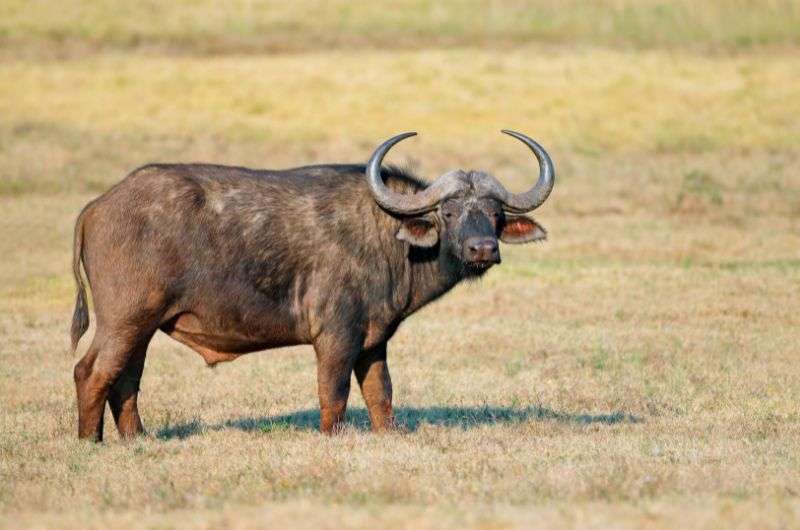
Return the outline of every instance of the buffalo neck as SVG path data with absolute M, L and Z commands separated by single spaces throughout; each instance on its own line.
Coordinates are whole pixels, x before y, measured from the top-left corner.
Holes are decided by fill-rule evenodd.
M 409 304 L 404 315 L 411 314 L 449 291 L 463 279 L 462 269 L 457 261 L 438 245 L 429 249 L 414 247 L 409 247 L 407 257 L 407 265 L 410 273 L 409 292 Z
M 411 246 L 398 240 L 396 236 L 400 226 L 400 218 L 387 212 L 375 203 L 370 192 L 366 190 L 365 199 L 370 203 L 376 228 L 379 234 L 381 251 L 396 263 L 402 264 L 399 270 L 395 268 L 395 282 L 402 277 L 404 281 L 395 283 L 392 287 L 395 294 L 394 298 L 404 318 L 445 294 L 464 278 L 463 268 L 459 261 L 439 244 L 431 248 L 426 248 Z M 386 174 L 386 182 L 389 188 L 402 193 L 409 193 L 423 189 L 424 185 L 415 179 L 395 170 Z

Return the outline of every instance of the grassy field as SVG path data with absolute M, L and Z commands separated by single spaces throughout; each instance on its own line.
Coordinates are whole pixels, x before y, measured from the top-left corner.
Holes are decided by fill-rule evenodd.
M 571 46 L 585 44 L 639 49 L 664 47 L 708 51 L 748 50 L 766 46 L 792 47 L 800 43 L 800 4 L 795 0 L 715 0 L 707 3 L 690 0 L 447 0 L 398 0 L 388 4 L 363 0 L 302 0 L 294 3 L 274 0 L 231 0 L 222 4 L 211 0 L 176 0 L 165 4 L 156 0 L 122 3 L 112 0 L 63 0 L 55 11 L 46 0 L 5 0 L 0 7 L 0 40 L 7 52 L 29 56 L 60 57 L 89 54 L 111 50 L 200 55 L 225 53 L 302 52 L 311 50 L 381 48 L 419 48 L 473 45 L 493 47 L 535 42 Z
M 69 1 L 56 11 L 43 2 L 9 0 L 0 11 L 0 528 L 400 527 L 405 528 L 790 528 L 800 526 L 800 11 L 800 2 L 778 1 L 459 1 L 450 3 L 404 0 L 390 11 L 368 2 L 233 2 L 224 10 L 213 2 L 131 3 Z M 149 436 L 127 443 L 119 442 L 109 419 L 104 445 L 78 442 L 68 327 L 75 293 L 70 268 L 73 221 L 84 204 L 136 166 L 152 161 L 208 161 L 266 167 L 365 160 L 378 141 L 402 130 L 418 130 L 421 136 L 398 147 L 392 159 L 430 177 L 452 167 L 487 168 L 517 191 L 533 180 L 533 160 L 521 146 L 498 133 L 504 126 L 528 132 L 550 149 L 558 169 L 557 190 L 535 217 L 550 231 L 546 244 L 504 248 L 504 263 L 478 284 L 463 286 L 407 321 L 389 346 L 400 434 L 372 435 L 361 395 L 353 391 L 347 430 L 333 439 L 318 434 L 314 355 L 308 346 L 261 353 L 209 370 L 197 354 L 161 335 L 151 345 L 139 403 Z

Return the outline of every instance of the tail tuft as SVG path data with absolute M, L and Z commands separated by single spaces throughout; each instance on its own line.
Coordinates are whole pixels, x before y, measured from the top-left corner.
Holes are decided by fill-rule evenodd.
M 89 316 L 86 298 L 85 286 L 80 281 L 71 327 L 71 346 L 73 353 L 77 348 L 78 342 L 89 326 Z

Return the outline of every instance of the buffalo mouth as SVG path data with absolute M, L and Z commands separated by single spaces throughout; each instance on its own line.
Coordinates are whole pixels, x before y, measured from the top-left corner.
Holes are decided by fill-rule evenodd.
M 500 263 L 499 257 L 497 260 L 475 260 L 467 261 L 463 263 L 465 274 L 468 276 L 474 276 L 483 274 L 487 271 L 493 266 Z

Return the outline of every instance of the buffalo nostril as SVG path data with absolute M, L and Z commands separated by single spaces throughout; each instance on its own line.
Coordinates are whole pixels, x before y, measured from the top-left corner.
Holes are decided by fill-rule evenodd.
M 495 240 L 487 238 L 479 238 L 472 240 L 468 240 L 465 245 L 465 252 L 469 260 L 485 262 L 499 262 L 499 251 L 498 242 Z
M 498 245 L 494 242 L 488 241 L 484 242 L 477 247 L 477 250 L 480 250 L 486 253 L 496 253 L 498 249 Z

